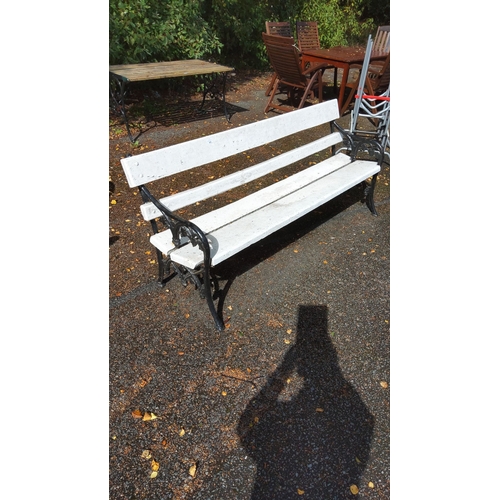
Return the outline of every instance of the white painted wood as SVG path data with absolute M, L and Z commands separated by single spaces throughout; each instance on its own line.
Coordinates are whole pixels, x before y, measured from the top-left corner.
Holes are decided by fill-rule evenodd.
M 360 160 L 345 164 L 339 169 L 340 162 L 335 159 L 343 157 L 349 159 L 345 155 L 339 154 L 282 181 L 234 203 L 193 220 L 207 235 L 211 248 L 212 265 L 216 265 L 247 247 L 318 207 L 380 171 L 380 166 L 373 161 Z M 151 237 L 151 243 L 165 253 L 170 252 L 170 256 L 173 261 L 193 269 L 203 262 L 202 252 L 197 248 L 189 244 L 172 251 L 170 230 Z M 234 216 L 234 206 L 239 208 L 241 216 Z M 268 199 L 268 203 L 257 203 L 262 197 Z M 302 185 L 296 189 L 292 189 L 296 181 Z M 255 209 L 254 200 L 259 208 Z M 318 175 L 321 170 L 323 175 Z
M 340 153 L 318 164 L 312 166 L 307 169 L 251 194 L 239 200 L 195 218 L 193 222 L 201 228 L 204 233 L 210 233 L 275 201 L 342 167 L 350 162 L 350 158 L 344 154 Z M 171 242 L 171 233 L 168 229 L 150 237 L 151 243 L 166 254 L 175 248 Z
M 330 100 L 277 116 L 232 129 L 153 151 L 122 159 L 121 163 L 130 187 L 134 187 L 202 165 L 216 161 L 257 147 L 310 128 L 324 124 L 339 118 L 339 113 L 337 100 Z
M 169 210 L 174 211 L 186 206 L 216 195 L 242 185 L 284 167 L 341 142 L 343 137 L 337 132 L 335 132 L 310 143 L 281 154 L 268 160 L 256 165 L 204 184 L 175 194 L 161 199 L 160 200 Z M 141 212 L 145 220 L 151 220 L 160 216 L 160 212 L 151 202 L 141 205 Z

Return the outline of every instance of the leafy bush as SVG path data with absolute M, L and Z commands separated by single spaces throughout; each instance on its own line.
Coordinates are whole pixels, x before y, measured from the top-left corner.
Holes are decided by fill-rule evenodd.
M 110 0 L 109 32 L 109 64 L 122 64 L 173 60 L 180 59 L 209 59 L 221 53 L 222 45 L 217 36 L 202 17 L 202 2 L 190 0 L 172 0 L 166 1 L 144 0 Z
M 246 67 L 261 69 L 270 67 L 261 34 L 265 29 L 265 21 L 289 21 L 294 25 L 297 20 L 318 20 L 321 44 L 325 47 L 337 45 L 364 44 L 369 33 L 375 34 L 376 24 L 389 24 L 389 0 L 273 0 L 272 4 L 266 0 L 110 0 L 109 32 L 109 64 L 121 64 L 198 58 L 228 64 L 239 68 Z
M 363 4 L 363 0 L 355 0 L 347 2 L 343 6 L 341 1 L 310 0 L 306 3 L 304 9 L 300 12 L 301 20 L 313 20 L 318 22 L 321 47 L 329 47 L 339 45 L 348 45 L 365 44 L 369 33 L 375 34 L 376 26 L 371 18 L 362 21 Z

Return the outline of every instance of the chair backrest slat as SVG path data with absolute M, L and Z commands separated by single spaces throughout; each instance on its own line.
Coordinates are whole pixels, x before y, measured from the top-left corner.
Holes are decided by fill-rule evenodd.
M 296 48 L 293 44 L 293 38 L 280 37 L 272 35 L 267 35 L 266 33 L 262 33 L 263 40 L 272 66 L 278 77 L 282 82 L 294 85 L 307 86 L 307 79 L 301 70 L 301 64 L 298 52 Z
M 286 21 L 282 22 L 265 21 L 266 30 L 266 34 L 287 37 L 293 37 L 290 22 Z
M 286 114 L 216 133 L 209 136 L 205 136 L 182 143 L 175 144 L 158 150 L 146 152 L 135 156 L 123 158 L 121 163 L 130 187 L 135 187 L 212 162 L 259 147 L 309 128 L 312 128 L 339 118 L 338 106 L 336 102 L 328 101 L 301 109 L 301 120 L 290 120 Z
M 321 49 L 320 44 L 318 27 L 318 23 L 315 21 L 297 21 L 296 26 L 298 44 L 301 51 L 306 50 L 310 50 Z
M 378 26 L 376 34 L 373 44 L 372 51 L 376 52 L 389 53 L 390 51 L 390 25 L 384 26 Z

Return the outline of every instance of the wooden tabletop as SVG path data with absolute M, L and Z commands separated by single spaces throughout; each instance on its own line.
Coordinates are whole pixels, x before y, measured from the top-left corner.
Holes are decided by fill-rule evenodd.
M 125 81 L 142 81 L 151 80 L 174 77 L 190 76 L 204 74 L 233 71 L 233 68 L 201 60 L 179 60 L 165 62 L 116 65 L 109 66 L 109 72 Z
M 319 49 L 303 50 L 301 55 L 306 56 L 306 59 L 312 58 L 325 60 L 326 61 L 346 63 L 347 64 L 363 63 L 365 54 L 365 47 L 359 46 L 360 47 L 354 46 L 350 47 L 346 46 L 337 46 L 329 48 Z M 374 61 L 385 59 L 387 53 L 377 51 L 373 51 L 370 59 Z

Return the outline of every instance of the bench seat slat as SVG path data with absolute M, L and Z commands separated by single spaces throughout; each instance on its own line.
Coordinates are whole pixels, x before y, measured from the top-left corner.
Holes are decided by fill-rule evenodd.
M 232 129 L 177 144 L 158 150 L 144 153 L 140 155 L 122 159 L 121 163 L 129 185 L 135 187 L 187 170 L 232 156 L 280 139 L 307 129 L 324 124 L 339 118 L 338 106 L 336 102 L 328 101 L 300 109 L 300 119 L 292 119 L 286 114 L 270 118 Z
M 247 183 L 323 150 L 341 142 L 343 137 L 337 132 L 335 132 L 310 143 L 304 145 L 284 153 L 258 164 L 196 187 L 160 199 L 161 203 L 168 207 L 172 212 L 186 206 L 203 200 Z M 151 220 L 161 215 L 159 211 L 151 202 L 141 205 L 141 212 L 145 220 Z
M 212 265 L 216 265 L 316 208 L 380 171 L 380 166 L 372 161 L 357 160 L 339 168 L 337 157 L 346 156 L 338 154 L 313 167 L 333 167 L 333 171 L 317 178 L 299 189 L 290 190 L 288 185 L 306 171 L 301 172 L 234 203 L 193 220 L 206 234 L 212 250 Z M 151 237 L 151 243 L 165 253 L 169 253 L 171 260 L 194 270 L 203 263 L 203 254 L 198 248 L 188 244 L 172 251 L 170 231 L 165 231 Z M 234 221 L 227 223 L 228 216 L 232 214 L 234 205 L 241 202 L 242 207 L 246 203 L 251 203 L 254 196 L 260 194 L 265 196 L 277 195 L 272 202 L 262 205 L 258 209 L 238 218 L 232 217 Z M 207 230 L 209 223 L 220 227 Z M 221 225 L 220 221 L 227 222 Z
M 245 197 L 220 208 L 211 211 L 191 220 L 202 229 L 204 233 L 209 233 L 240 218 L 269 204 L 324 176 L 345 165 L 351 161 L 349 157 L 342 153 L 338 154 L 278 182 L 250 194 Z M 150 237 L 150 242 L 166 255 L 175 249 L 170 230 L 165 230 Z

